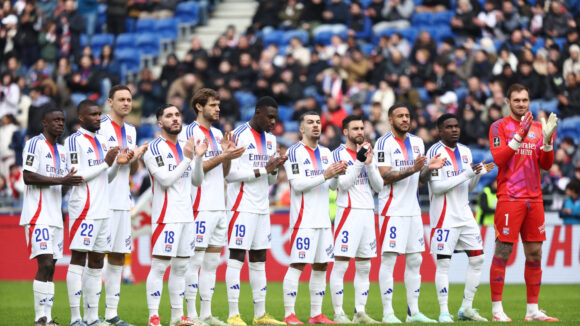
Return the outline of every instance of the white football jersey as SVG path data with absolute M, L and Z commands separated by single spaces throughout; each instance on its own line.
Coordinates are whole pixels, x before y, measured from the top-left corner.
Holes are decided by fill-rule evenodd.
M 451 227 L 458 227 L 467 225 L 475 218 L 469 204 L 469 199 L 468 197 L 470 180 L 467 180 L 451 189 L 445 193 L 437 195 L 432 192 L 431 188 L 433 183 L 439 182 L 459 177 L 460 174 L 472 164 L 472 155 L 470 149 L 463 145 L 458 143 L 454 149 L 447 147 L 440 141 L 432 146 L 427 153 L 428 160 L 440 153 L 442 158 L 448 159 L 441 169 L 431 171 L 431 178 L 429 182 L 430 202 L 430 223 L 432 228 Z
M 356 152 L 342 144 L 332 152 L 334 162 L 345 161 L 348 165 L 346 173 L 338 176 L 338 189 L 336 201 L 337 206 L 345 208 L 375 209 L 373 194 L 373 188 L 378 192 L 382 189 L 383 181 L 378 170 L 377 166 L 374 162 L 367 166 L 362 162 L 358 161 L 356 157 Z
M 150 143 L 149 149 L 144 155 L 145 164 L 150 174 L 151 178 L 153 198 L 152 199 L 152 224 L 156 224 L 186 222 L 194 222 L 191 197 L 193 167 L 191 165 L 191 160 L 183 155 L 182 149 L 186 143 L 180 140 L 175 145 L 162 137 L 158 137 Z M 169 178 L 174 170 L 184 171 L 176 180 L 176 181 L 164 186 L 159 179 L 165 180 Z
M 77 175 L 84 176 L 85 182 L 78 186 L 73 187 L 69 199 L 69 215 L 71 219 L 106 219 L 109 206 L 108 166 L 104 159 L 108 150 L 104 136 L 96 134 L 82 128 L 77 131 L 65 140 L 65 145 L 67 161 L 67 167 L 69 172 L 73 166 L 77 171 Z
M 192 199 L 194 212 L 201 211 L 214 211 L 225 210 L 225 186 L 223 172 L 223 165 L 219 164 L 205 174 L 203 182 L 201 186 L 192 188 Z M 208 143 L 208 148 L 203 158 L 204 161 L 209 160 L 216 156 L 220 155 L 223 151 L 221 145 L 223 134 L 219 129 L 212 127 L 209 130 L 204 127 L 200 126 L 197 122 L 193 122 L 181 131 L 179 136 L 181 140 L 186 141 L 193 136 L 195 141 L 199 140 L 203 142 L 206 138 Z
M 245 147 L 246 149 L 240 158 L 232 160 L 231 165 L 230 172 L 226 178 L 228 182 L 227 193 L 227 204 L 228 210 L 261 214 L 269 214 L 269 188 L 268 175 L 265 173 L 256 178 L 254 172 L 255 169 L 265 168 L 266 164 L 271 156 L 275 154 L 277 145 L 275 136 L 270 133 L 265 132 L 259 133 L 250 127 L 249 123 L 245 123 L 234 130 L 235 140 L 237 147 Z
M 326 170 L 332 163 L 332 154 L 329 149 L 319 144 L 314 150 L 299 141 L 288 149 L 288 159 L 284 165 L 291 187 L 290 224 L 290 228 L 331 228 L 331 223 L 329 213 L 329 186 L 332 179 L 325 180 L 323 176 Z M 294 187 L 292 187 L 293 180 L 313 179 L 317 177 L 321 183 L 307 190 L 299 191 Z
M 43 186 L 27 185 L 23 200 L 23 206 L 20 221 L 20 225 L 34 225 L 38 224 L 47 225 L 63 228 L 63 223 L 61 207 L 62 202 L 61 185 Z M 58 143 L 54 146 L 47 141 L 43 134 L 41 134 L 27 141 L 24 147 L 23 154 L 23 169 L 37 174 L 49 177 L 56 178 L 64 177 L 68 172 L 66 168 L 66 155 L 64 147 Z
M 374 153 L 376 162 L 379 167 L 383 166 L 391 168 L 391 171 L 400 171 L 413 166 L 415 159 L 420 155 L 424 155 L 424 145 L 423 141 L 420 137 L 407 133 L 405 140 L 398 139 L 390 132 L 379 138 L 375 144 Z M 378 211 L 381 216 L 416 216 L 421 214 L 418 198 L 418 186 L 420 173 L 418 172 L 408 177 L 389 185 L 385 185 L 379 194 L 379 207 Z
M 101 119 L 101 125 L 97 133 L 104 136 L 106 140 L 108 148 L 119 146 L 120 150 L 127 148 L 131 150 L 135 149 L 137 140 L 135 127 L 125 121 L 124 126 L 120 126 L 113 121 L 108 114 Z M 109 193 L 110 202 L 108 208 L 116 210 L 131 210 L 131 197 L 129 181 L 130 177 L 130 164 L 126 164 L 119 167 L 116 177 L 110 182 Z

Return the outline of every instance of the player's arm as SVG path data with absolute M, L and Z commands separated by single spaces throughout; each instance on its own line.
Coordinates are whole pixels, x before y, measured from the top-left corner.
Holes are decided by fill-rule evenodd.
M 192 159 L 184 155 L 184 158 L 179 164 L 173 171 L 169 171 L 167 163 L 163 159 L 163 155 L 159 155 L 155 156 L 149 151 L 145 156 L 145 164 L 150 173 L 156 181 L 160 183 L 162 187 L 167 188 L 179 180 L 183 174 L 187 169 L 191 163 Z
M 208 147 L 207 141 L 201 142 L 198 140 L 195 147 L 195 157 L 193 161 L 192 172 L 192 184 L 197 187 L 198 187 L 202 184 L 204 176 L 204 171 L 202 163 L 203 157 Z M 189 142 L 187 142 L 184 148 L 184 156 L 187 147 Z M 187 150 L 190 151 L 189 147 Z
M 351 188 L 355 183 L 364 165 L 364 162 L 362 162 L 357 159 L 353 165 L 347 167 L 345 174 L 340 175 L 337 177 L 338 181 L 338 189 L 343 191 Z
M 296 178 L 291 179 L 290 183 L 293 189 L 294 189 L 298 192 L 302 192 L 307 191 L 328 181 L 330 187 L 333 178 L 342 173 L 346 172 L 346 164 L 343 162 L 335 162 L 329 166 L 326 170 L 323 175 L 319 175 L 311 177 L 306 177 L 304 176 Z
M 77 186 L 84 182 L 84 180 L 81 176 L 75 175 L 77 171 L 73 168 L 66 176 L 62 177 L 52 177 L 46 176 L 27 170 L 23 170 L 23 180 L 26 185 L 47 186 L 56 185 Z
M 131 160 L 130 165 L 130 175 L 131 175 L 135 174 L 138 170 L 139 166 L 139 161 L 143 156 L 147 150 L 148 148 L 148 142 L 144 142 L 141 146 L 136 147 L 133 151 L 134 155 Z
M 530 111 L 528 110 L 520 123 L 520 127 L 511 140 L 507 143 L 507 138 L 504 133 L 503 126 L 500 124 L 501 120 L 494 122 L 490 128 L 489 137 L 491 152 L 495 163 L 499 166 L 505 167 L 514 154 L 518 152 L 522 142 L 525 138 L 532 124 L 533 117 Z
M 429 181 L 430 189 L 434 194 L 439 195 L 447 192 L 466 181 L 471 179 L 476 175 L 476 171 L 481 171 L 482 165 L 478 165 L 473 168 L 469 166 L 460 174 L 456 176 L 449 178 L 432 178 Z
M 380 166 L 379 169 L 380 174 L 383 180 L 384 185 L 392 184 L 398 181 L 408 177 L 415 173 L 420 172 L 425 163 L 425 157 L 420 155 L 415 160 L 414 165 L 399 171 L 392 171 L 390 166 Z
M 87 164 L 83 164 L 83 162 L 86 162 L 85 152 L 80 146 L 80 144 L 76 138 L 69 138 L 66 145 L 67 149 L 67 159 L 69 170 L 75 169 L 78 173 L 76 175 L 80 176 L 87 182 L 97 177 L 107 170 L 110 166 L 106 158 L 101 164 L 90 166 Z M 116 155 L 112 149 L 107 152 L 107 156 L 114 155 L 109 153 L 113 153 Z

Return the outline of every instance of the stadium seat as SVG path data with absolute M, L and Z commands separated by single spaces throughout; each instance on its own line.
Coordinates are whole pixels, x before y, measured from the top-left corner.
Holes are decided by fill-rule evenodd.
M 365 43 L 361 45 L 360 44 L 361 51 L 367 56 L 371 55 L 371 54 L 375 47 L 374 44 Z
M 253 93 L 249 92 L 238 91 L 234 93 L 234 97 L 238 100 L 241 109 L 247 108 L 248 107 L 252 108 L 255 104 L 257 100 L 256 96 Z
M 561 51 L 563 50 L 563 47 L 567 40 L 565 37 L 560 37 L 562 38 L 555 38 L 553 39 L 554 43 L 558 45 Z
M 454 15 L 453 11 L 449 10 L 440 12 L 434 14 L 433 24 L 437 25 L 444 24 L 449 25 L 451 20 L 451 19 Z
M 308 44 L 309 38 L 308 32 L 304 30 L 293 30 L 285 32 L 282 39 L 282 43 L 279 43 L 279 45 L 286 45 L 290 44 L 291 39 L 296 37 L 300 39 L 303 45 L 304 45 Z
M 137 34 L 129 33 L 124 33 L 126 34 L 121 34 L 117 36 L 115 47 L 115 51 L 130 50 L 135 50 L 136 46 Z
M 436 25 L 433 27 L 435 32 L 434 38 L 437 42 L 441 42 L 444 39 L 449 37 L 453 37 L 454 35 L 448 23 L 443 25 Z
M 411 25 L 414 26 L 429 26 L 433 24 L 434 23 L 435 15 L 432 13 L 428 12 L 425 12 L 421 13 L 414 13 L 412 17 L 411 18 Z
M 136 45 L 140 55 L 147 55 L 158 56 L 160 48 L 159 38 L 158 40 L 157 34 L 149 33 L 144 34 L 140 34 L 137 36 Z
M 409 28 L 403 29 L 398 31 L 404 39 L 406 39 L 410 44 L 414 44 L 418 36 L 419 32 L 418 28 L 410 27 Z
M 98 57 L 100 54 L 101 50 L 104 45 L 108 45 L 113 46 L 115 38 L 113 34 L 96 34 L 92 36 L 91 43 L 90 45 L 93 52 L 93 56 Z
M 281 41 L 284 36 L 284 32 L 279 30 L 272 30 L 272 31 L 265 33 L 263 37 L 264 46 L 268 46 L 272 44 L 277 44 Z
M 289 106 L 285 106 L 279 105 L 278 108 L 278 112 L 279 120 L 283 122 L 290 121 L 293 113 L 294 111 L 293 107 Z
M 154 19 L 138 19 L 136 23 L 136 33 L 142 34 L 143 33 L 152 33 L 156 32 L 156 20 Z
M 139 70 L 140 66 L 140 58 L 136 54 L 134 49 L 126 49 L 124 50 L 119 50 L 115 51 L 115 56 L 119 61 L 122 67 L 127 71 L 135 72 Z
M 169 18 L 165 19 L 161 19 L 157 21 L 155 26 L 156 32 L 162 39 L 167 39 L 176 40 L 178 33 L 178 27 L 179 21 L 175 18 Z
M 176 9 L 174 17 L 177 18 L 180 23 L 188 23 L 196 26 L 199 22 L 199 4 L 195 2 L 183 2 L 178 5 Z
M 284 121 L 283 124 L 284 128 L 284 132 L 298 132 L 299 130 L 299 123 L 296 121 Z

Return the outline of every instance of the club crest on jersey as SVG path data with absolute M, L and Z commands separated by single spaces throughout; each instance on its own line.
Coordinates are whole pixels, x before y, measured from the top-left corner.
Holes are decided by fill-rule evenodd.
M 266 144 L 267 149 L 272 150 L 272 143 L 271 141 L 267 141 Z
M 52 155 L 49 153 L 47 153 L 46 158 L 51 159 L 52 159 Z
M 26 162 L 25 164 L 28 166 L 32 166 L 34 161 L 34 155 L 27 155 Z
M 306 165 L 308 164 L 311 164 L 310 160 L 308 158 L 302 163 Z
M 437 247 L 438 251 L 442 251 L 444 248 L 444 244 L 440 243 L 439 243 Z
M 247 148 L 248 149 L 255 149 L 255 147 L 251 142 Z
M 394 153 L 395 154 L 401 154 L 401 151 L 397 148 Z
M 535 137 L 536 137 L 534 132 L 529 132 L 528 134 L 528 138 L 531 139 L 535 139 Z
M 65 154 L 60 154 L 60 158 L 61 162 L 65 162 L 66 159 Z
M 46 250 L 47 248 L 47 243 L 45 242 L 41 242 L 39 245 L 41 250 Z
M 85 246 L 89 246 L 90 244 L 90 238 L 86 237 L 83 239 L 83 243 Z
M 342 246 L 341 244 L 341 252 L 347 252 L 348 250 L 348 245 L 343 244 Z
M 130 144 L 132 144 L 132 137 L 129 135 L 127 135 L 127 142 Z
M 385 159 L 384 152 L 378 152 L 378 162 L 385 162 Z
M 420 151 L 419 147 L 417 146 L 413 146 L 413 152 L 416 154 L 418 154 Z
M 322 161 L 324 164 L 328 164 L 328 160 L 327 156 L 322 156 Z
M 235 242 L 237 246 L 238 245 L 242 245 L 243 241 L 243 238 L 241 237 L 237 237 Z
M 463 157 L 462 155 L 462 162 L 464 163 L 468 163 L 468 158 L 465 154 Z
M 303 251 L 299 251 L 299 259 L 304 259 L 305 257 L 305 253 L 307 252 Z
M 510 231 L 509 228 L 505 227 L 503 229 L 503 235 L 509 235 Z
M 390 248 L 395 248 L 396 246 L 396 240 L 390 240 L 389 245 Z
M 164 163 L 162 157 L 159 155 L 155 157 L 156 162 L 159 168 L 160 167 L 164 166 Z
M 76 153 L 70 153 L 70 156 L 71 164 L 78 164 L 78 154 Z
M 493 140 L 493 146 L 495 147 L 499 147 L 500 145 L 500 138 L 498 137 L 494 137 Z
M 165 252 L 171 252 L 172 250 L 172 244 L 165 244 Z
M 90 147 L 87 152 L 87 154 L 93 153 L 95 151 L 91 148 L 93 147 Z
M 298 163 L 293 163 L 291 166 L 292 170 L 292 174 L 299 174 L 299 168 Z

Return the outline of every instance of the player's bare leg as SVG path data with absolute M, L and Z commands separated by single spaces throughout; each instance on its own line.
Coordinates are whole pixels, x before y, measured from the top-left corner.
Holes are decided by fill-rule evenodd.
M 553 317 L 548 316 L 538 308 L 538 299 L 541 285 L 542 273 L 541 265 L 542 251 L 542 242 L 523 242 L 524 252 L 526 257 L 525 270 L 524 274 L 527 291 L 527 307 L 525 321 L 558 321 L 558 319 Z
M 118 315 L 117 309 L 120 298 L 120 293 L 123 269 L 125 262 L 125 253 L 112 253 L 107 254 L 108 262 L 104 272 L 106 299 L 105 319 L 110 325 L 125 326 L 131 326 L 121 319 Z
M 211 307 L 213 294 L 216 280 L 216 271 L 219 264 L 222 247 L 209 246 L 205 251 L 205 253 L 199 277 L 200 310 L 200 318 L 202 322 L 210 326 L 226 326 L 227 324 L 213 316 L 212 315 Z M 198 253 L 196 250 L 196 256 Z
M 43 325 L 52 321 L 51 311 L 54 298 L 54 283 L 52 282 L 54 273 L 56 260 L 54 259 L 52 254 L 43 254 L 35 257 L 38 267 L 36 276 L 33 282 L 34 303 L 35 313 L 35 325 Z
M 502 297 L 505 278 L 505 271 L 507 263 L 513 249 L 513 244 L 496 240 L 495 251 L 490 270 L 490 283 L 492 303 L 492 312 L 494 321 L 512 321 L 504 312 L 502 304 Z

